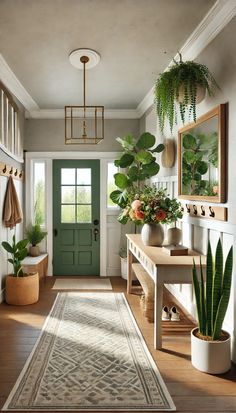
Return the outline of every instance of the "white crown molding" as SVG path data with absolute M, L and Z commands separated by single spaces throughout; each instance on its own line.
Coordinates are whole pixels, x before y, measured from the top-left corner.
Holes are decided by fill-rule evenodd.
M 65 114 L 64 109 L 38 109 L 40 110 L 31 111 L 26 113 L 26 118 L 39 119 L 64 119 Z M 135 109 L 105 109 L 104 112 L 104 118 L 107 119 L 137 119 L 141 116 L 139 116 L 139 112 Z M 88 111 L 87 110 L 86 115 L 89 118 L 94 116 L 94 112 L 92 113 Z
M 179 51 L 182 55 L 183 60 L 194 60 L 223 29 L 231 20 L 236 14 L 236 0 L 217 0 L 216 2 L 193 32 Z M 154 101 L 154 86 L 149 92 L 148 92 L 140 103 L 137 107 L 140 117 L 151 107 Z M 179 56 L 177 53 L 174 59 L 178 60 Z M 174 62 L 172 60 L 165 70 Z
M 8 65 L 2 55 L 0 53 L 0 79 L 9 90 L 22 104 L 28 111 L 37 110 L 39 110 L 39 108 L 35 101 L 34 101 L 30 95 L 20 82 L 14 73 Z
M 184 60 L 194 60 L 207 46 L 224 28 L 236 14 L 236 0 L 217 0 L 216 2 L 184 44 L 180 50 L 180 52 Z M 60 119 L 64 118 L 64 109 L 40 109 L 36 103 L 29 94 L 17 78 L 0 53 L 0 78 L 8 89 L 15 95 L 27 110 L 26 117 L 36 119 Z M 139 104 L 136 109 L 105 109 L 105 119 L 136 119 L 142 117 L 147 110 L 153 105 L 154 97 L 154 87 L 152 87 Z M 165 70 L 174 62 L 172 60 Z M 178 60 L 178 53 L 174 58 Z

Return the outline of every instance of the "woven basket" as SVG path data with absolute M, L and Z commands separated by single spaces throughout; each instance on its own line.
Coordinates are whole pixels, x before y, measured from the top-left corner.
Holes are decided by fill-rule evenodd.
M 13 305 L 25 305 L 32 304 L 37 302 L 39 298 L 39 278 L 38 273 L 34 273 L 36 274 L 32 274 L 22 277 L 15 277 L 11 275 L 7 275 L 6 280 L 6 303 Z

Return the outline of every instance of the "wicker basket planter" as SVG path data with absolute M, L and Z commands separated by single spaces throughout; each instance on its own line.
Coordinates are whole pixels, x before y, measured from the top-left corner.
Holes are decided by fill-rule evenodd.
M 32 304 L 37 302 L 39 298 L 39 279 L 38 272 L 34 274 L 30 274 L 22 277 L 16 277 L 11 275 L 7 275 L 6 280 L 6 303 L 13 305 L 25 305 Z

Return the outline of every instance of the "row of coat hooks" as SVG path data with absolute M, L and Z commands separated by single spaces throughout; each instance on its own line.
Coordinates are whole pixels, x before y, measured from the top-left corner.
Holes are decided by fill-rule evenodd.
M 189 216 L 194 217 L 212 219 L 223 221 L 227 221 L 227 208 L 220 206 L 214 206 L 206 204 L 203 205 L 199 204 L 182 203 L 184 202 L 181 203 L 182 208 L 181 208 L 183 213 L 186 214 L 191 215 Z
M 22 169 L 15 168 L 12 166 L 5 164 L 1 162 L 0 163 L 0 174 L 1 176 L 5 176 L 7 177 L 11 176 L 16 179 L 20 180 L 24 180 L 23 179 L 24 174 Z

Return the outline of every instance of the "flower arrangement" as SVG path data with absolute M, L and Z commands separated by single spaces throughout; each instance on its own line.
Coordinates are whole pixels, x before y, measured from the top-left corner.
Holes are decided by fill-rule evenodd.
M 134 193 L 130 193 L 128 196 L 128 201 L 126 206 L 118 218 L 118 221 L 123 224 L 127 223 L 129 221 L 133 221 L 135 224 L 140 225 L 147 223 L 164 223 L 168 224 L 172 222 L 175 222 L 178 218 L 182 218 L 181 204 L 174 198 L 172 200 L 166 193 L 166 189 L 158 189 L 154 186 L 144 186 L 144 188 L 138 190 Z

